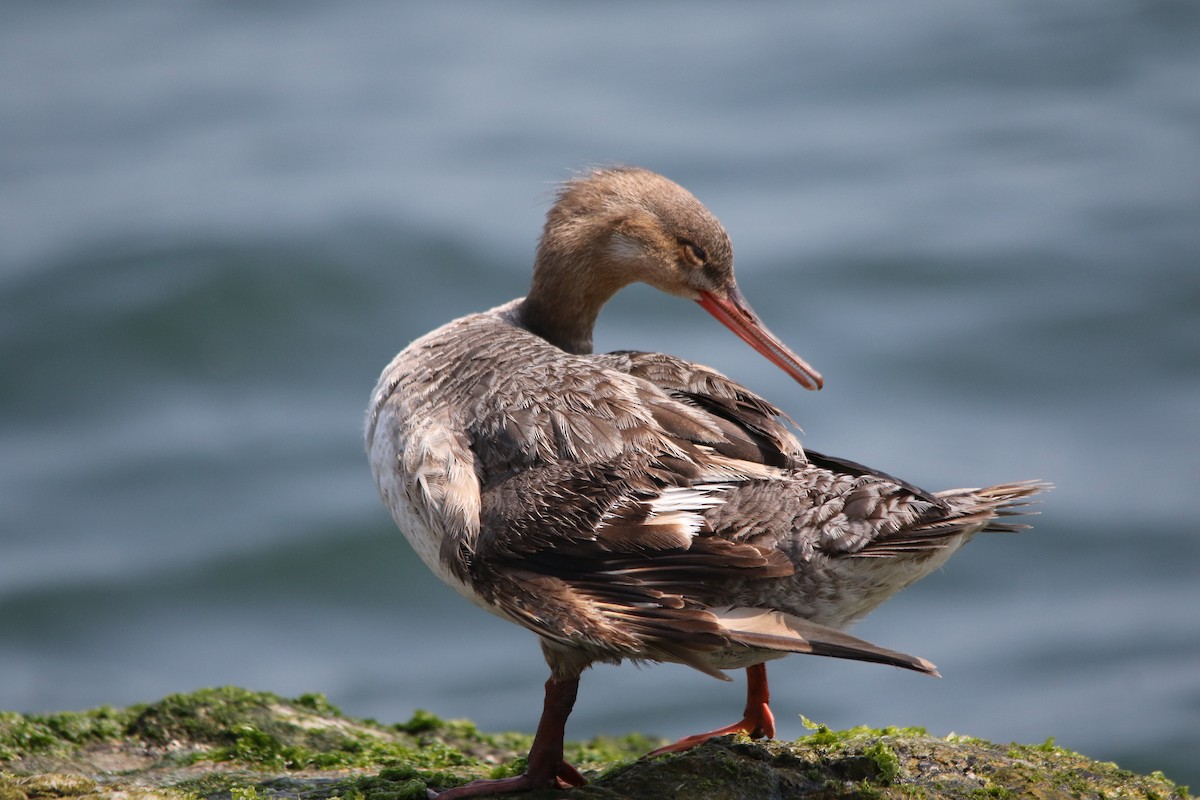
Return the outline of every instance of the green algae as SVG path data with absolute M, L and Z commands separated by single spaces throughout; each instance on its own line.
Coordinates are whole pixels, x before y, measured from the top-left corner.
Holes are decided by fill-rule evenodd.
M 44 715 L 23 715 L 12 712 L 0 712 L 0 763 L 33 752 L 46 753 L 69 752 L 74 748 L 92 742 L 110 740 L 123 736 L 133 715 L 132 710 L 117 710 L 107 706 L 84 712 L 67 712 Z
M 521 773 L 531 738 L 527 734 L 481 732 L 469 721 L 444 720 L 424 710 L 404 722 L 390 725 L 349 718 L 319 693 L 288 699 L 269 693 L 226 687 L 169 696 L 147 705 L 47 715 L 0 714 L 0 800 L 148 800 L 161 797 L 170 800 L 404 800 L 479 778 L 499 778 Z M 643 757 L 662 741 L 638 735 L 567 744 L 565 755 L 592 783 L 565 793 L 548 791 L 529 793 L 531 799 L 568 796 L 575 799 L 692 798 L 731 800 L 771 797 L 1009 800 L 1013 798 L 1143 798 L 1147 800 L 1181 800 L 1189 794 L 1160 773 L 1142 776 L 1058 747 L 1052 738 L 1038 744 L 996 745 L 966 736 L 933 737 L 921 728 L 835 729 L 805 721 L 812 733 L 794 742 L 752 742 L 744 737 L 726 737 L 683 754 Z

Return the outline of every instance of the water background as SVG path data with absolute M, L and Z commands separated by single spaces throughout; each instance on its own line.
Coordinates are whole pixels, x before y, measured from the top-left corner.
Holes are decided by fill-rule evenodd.
M 936 661 L 942 681 L 872 665 L 793 657 L 770 668 L 781 737 L 801 736 L 800 714 L 835 727 L 899 724 L 1015 742 L 1056 742 L 1106 760 L 1200 786 L 1200 54 L 1200 6 L 1185 2 L 958 3 L 947 1 L 740 4 L 48 3 L 18 0 L 0 5 L 0 708 L 33 713 L 150 701 L 172 692 L 229 683 L 291 695 L 318 690 L 351 714 L 398 722 L 420 707 L 496 729 L 533 730 L 546 671 L 532 635 L 478 612 L 429 576 L 378 503 L 360 444 L 363 407 L 381 367 L 409 340 L 451 318 L 522 295 L 552 185 L 588 163 L 625 162 L 655 168 L 691 188 L 733 235 L 742 288 L 772 329 L 827 376 L 826 390 L 807 394 L 692 305 L 637 286 L 618 296 L 601 320 L 597 347 L 663 350 L 713 365 L 778 402 L 804 426 L 809 446 L 875 465 L 932 489 L 1027 478 L 1055 481 L 1033 533 L 976 540 L 942 571 L 896 598 L 855 629 L 862 637 Z M 725 685 L 676 665 L 588 672 L 569 736 L 637 730 L 675 737 L 729 722 L 741 711 L 743 681 Z

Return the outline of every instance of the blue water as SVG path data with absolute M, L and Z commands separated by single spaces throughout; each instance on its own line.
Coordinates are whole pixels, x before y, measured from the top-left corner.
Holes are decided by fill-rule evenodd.
M 932 489 L 1035 477 L 1056 482 L 1032 533 L 976 540 L 941 572 L 901 595 L 856 628 L 865 638 L 936 661 L 942 681 L 874 666 L 797 657 L 771 665 L 773 701 L 783 737 L 803 734 L 799 714 L 835 726 L 899 724 L 1020 742 L 1056 741 L 1102 759 L 1200 785 L 1200 302 L 1200 7 L 1190 3 L 951 3 L 577 4 L 36 3 L 0 5 L 0 708 L 36 712 L 143 701 L 224 682 L 289 694 L 320 690 L 349 713 L 395 722 L 421 707 L 497 729 L 533 730 L 545 671 L 533 636 L 470 608 L 425 572 L 379 505 L 360 446 L 362 411 L 379 370 L 406 342 L 448 319 L 521 295 L 552 184 L 587 164 L 620 161 L 655 168 L 689 187 L 724 221 L 734 240 L 742 287 L 771 328 L 826 375 L 825 391 L 805 394 L 692 305 L 637 287 L 619 295 L 600 322 L 599 347 L 665 350 L 714 365 L 778 402 L 804 426 L 810 446 L 872 464 Z M 733 720 L 744 690 L 674 666 L 589 672 L 568 735 L 638 730 L 676 737 Z

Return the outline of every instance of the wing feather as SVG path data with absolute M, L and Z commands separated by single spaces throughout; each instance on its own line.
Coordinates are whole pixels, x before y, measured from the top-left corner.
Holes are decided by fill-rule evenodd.
M 939 676 L 935 666 L 925 659 L 887 649 L 834 629 L 782 612 L 752 608 L 732 607 L 712 610 L 720 626 L 735 641 L 756 647 L 887 664 Z

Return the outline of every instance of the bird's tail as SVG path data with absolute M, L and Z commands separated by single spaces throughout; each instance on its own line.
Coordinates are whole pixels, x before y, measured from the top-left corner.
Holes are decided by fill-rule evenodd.
M 1054 488 L 1051 483 L 1035 480 L 999 484 L 985 488 L 955 489 L 938 492 L 938 497 L 960 512 L 954 519 L 958 525 L 968 525 L 974 521 L 985 524 L 980 532 L 1013 532 L 1030 528 L 1030 524 L 1011 521 L 1015 517 L 1024 517 L 1038 514 L 1027 507 L 1035 502 L 1034 496 Z

